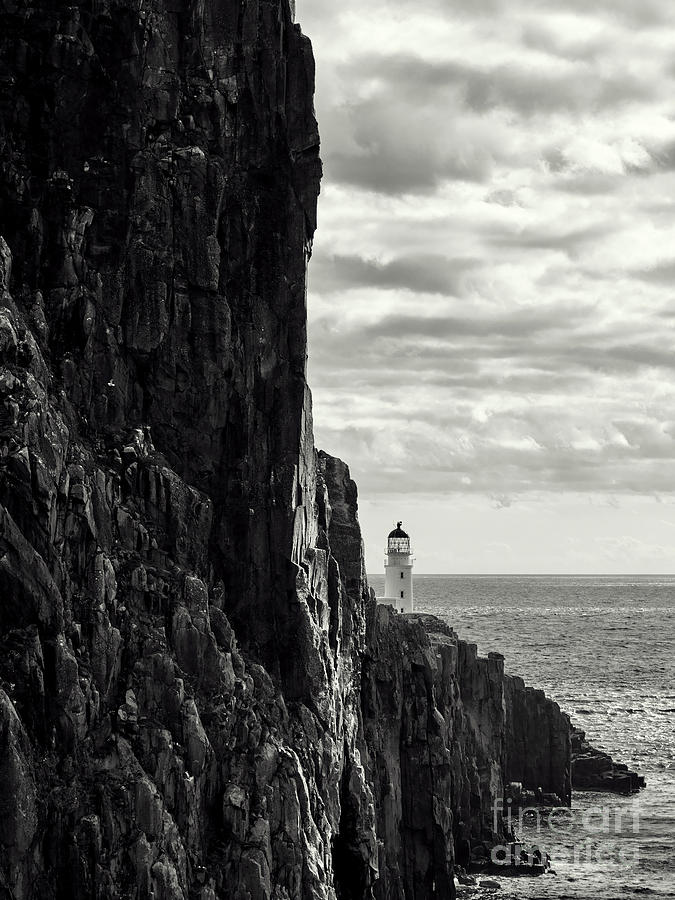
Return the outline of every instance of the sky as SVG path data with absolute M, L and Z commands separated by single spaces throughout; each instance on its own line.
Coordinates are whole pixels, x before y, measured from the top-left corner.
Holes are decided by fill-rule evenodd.
M 316 106 L 324 166 L 319 221 L 309 273 L 309 368 L 317 446 L 347 461 L 359 488 L 359 510 L 369 573 L 381 573 L 386 535 L 399 518 L 412 537 L 418 572 L 675 573 L 675 4 L 670 0 L 374 0 L 298 0 L 297 19 L 313 43 L 317 68 Z

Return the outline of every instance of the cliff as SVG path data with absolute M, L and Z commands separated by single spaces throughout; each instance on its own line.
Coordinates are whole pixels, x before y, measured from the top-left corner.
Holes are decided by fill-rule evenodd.
M 344 464 L 314 450 L 310 399 L 306 381 L 305 271 L 315 225 L 320 172 L 310 44 L 293 22 L 287 0 L 106 0 L 68 4 L 9 2 L 0 3 L 0 800 L 0 897 L 18 900 L 319 898 L 452 896 L 453 839 L 466 828 L 476 842 L 497 837 L 491 806 L 507 778 L 565 780 L 564 745 L 546 768 L 555 734 L 530 769 L 523 768 L 541 721 L 556 722 L 543 700 L 517 702 L 498 658 L 482 660 L 439 622 L 431 630 L 374 607 L 368 593 L 353 483 Z
M 377 803 L 376 829 L 380 845 L 380 876 L 375 892 L 381 898 L 445 896 L 450 891 L 456 846 L 468 839 L 474 861 L 489 860 L 492 847 L 512 839 L 501 816 L 508 782 L 518 780 L 525 791 L 557 793 L 562 804 L 571 802 L 569 718 L 541 692 L 525 688 L 521 679 L 504 674 L 504 660 L 498 653 L 479 658 L 475 645 L 461 641 L 448 625 L 431 615 L 397 616 L 390 607 L 372 604 L 368 608 L 367 638 L 362 677 L 362 710 L 370 780 Z

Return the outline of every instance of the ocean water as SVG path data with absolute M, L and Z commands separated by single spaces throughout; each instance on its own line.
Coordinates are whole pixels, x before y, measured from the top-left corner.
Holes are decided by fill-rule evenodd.
M 675 576 L 414 576 L 415 609 L 439 616 L 455 628 L 461 638 L 477 643 L 481 654 L 493 650 L 504 654 L 506 671 L 522 676 L 528 684 L 545 690 L 586 732 L 590 742 L 646 776 L 647 788 L 635 796 L 574 792 L 572 811 L 524 828 L 523 838 L 537 842 L 551 854 L 553 874 L 533 878 L 490 878 L 495 887 L 483 886 L 477 895 L 544 900 L 620 900 L 627 898 L 675 898 Z M 383 592 L 384 576 L 369 577 L 376 594 Z

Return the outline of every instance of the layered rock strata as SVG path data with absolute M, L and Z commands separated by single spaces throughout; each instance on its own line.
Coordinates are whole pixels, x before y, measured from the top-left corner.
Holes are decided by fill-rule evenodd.
M 368 594 L 353 482 L 344 463 L 315 452 L 306 379 L 305 271 L 313 234 L 320 173 L 311 51 L 285 0 L 108 0 L 63 4 L 9 0 L 0 5 L 0 766 L 0 897 L 21 900 L 124 898 L 164 900 L 258 900 L 452 896 L 453 841 L 464 828 L 479 842 L 495 836 L 491 806 L 525 741 L 513 733 L 532 735 L 528 702 L 510 702 L 500 658 L 482 660 L 438 623 L 431 630 L 376 609 Z M 527 778 L 541 778 L 552 739 Z

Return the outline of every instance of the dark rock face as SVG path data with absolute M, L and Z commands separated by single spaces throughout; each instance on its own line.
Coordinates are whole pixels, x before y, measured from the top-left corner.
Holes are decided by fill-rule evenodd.
M 506 781 L 520 783 L 525 790 L 555 795 L 565 806 L 571 803 L 571 763 L 570 720 L 555 702 L 545 696 L 544 692 L 526 686 L 521 678 L 516 676 L 507 676 L 505 683 L 507 745 L 506 750 Z
M 255 639 L 261 650 L 284 639 L 295 623 L 293 610 L 277 621 L 296 578 L 293 569 L 312 540 L 299 509 L 313 502 L 312 470 L 297 467 L 302 443 L 309 453 L 312 436 L 301 420 L 306 403 L 305 266 L 315 225 L 319 178 L 318 133 L 312 109 L 313 60 L 309 43 L 290 20 L 287 1 L 202 3 L 129 0 L 96 4 L 3 3 L 0 60 L 3 82 L 0 160 L 0 231 L 14 255 L 12 291 L 37 347 L 23 353 L 50 363 L 50 390 L 64 392 L 62 405 L 94 448 L 122 452 L 130 426 L 151 427 L 154 443 L 174 472 L 211 500 L 206 536 L 212 545 L 209 563 L 231 597 L 232 616 L 246 626 L 256 620 Z M 235 610 L 235 597 L 247 599 Z
M 315 451 L 306 376 L 305 269 L 311 247 L 320 174 L 310 45 L 292 21 L 288 1 L 108 0 L 63 4 L 0 2 L 0 755 L 0 899 L 126 898 L 164 900 L 261 900 L 452 896 L 453 843 L 464 827 L 479 844 L 495 837 L 491 806 L 522 749 L 529 754 L 545 704 L 511 701 L 500 658 L 481 660 L 444 625 L 395 617 L 369 600 L 353 482 L 344 463 Z M 550 741 L 524 778 L 542 779 Z M 559 747 L 548 768 L 552 783 L 565 756 Z
M 629 770 L 626 764 L 616 763 L 610 755 L 595 748 L 586 740 L 585 732 L 573 725 L 571 733 L 572 749 L 572 786 L 577 790 L 603 791 L 628 794 L 637 792 L 646 786 L 644 777 L 633 771 Z

